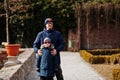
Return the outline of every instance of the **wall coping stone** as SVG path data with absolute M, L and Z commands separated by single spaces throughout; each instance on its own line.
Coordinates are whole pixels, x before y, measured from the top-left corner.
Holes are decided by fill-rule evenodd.
M 32 69 L 34 65 L 35 61 L 35 53 L 33 53 L 33 48 L 27 48 L 23 49 L 26 50 L 18 56 L 18 60 L 22 63 L 20 64 L 18 64 L 13 66 L 7 67 L 3 67 L 0 71 L 0 80 L 24 80 L 27 75 Z

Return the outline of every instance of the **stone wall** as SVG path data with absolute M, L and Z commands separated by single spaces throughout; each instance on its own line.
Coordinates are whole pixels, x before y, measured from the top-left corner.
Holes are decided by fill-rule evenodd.
M 28 49 L 24 49 L 26 50 L 18 56 L 18 60 L 21 61 L 21 64 L 18 64 L 14 66 L 7 67 L 3 67 L 0 71 L 0 80 L 24 80 L 25 76 L 27 76 L 27 75 L 32 69 L 34 65 L 35 61 L 35 54 L 33 53 L 33 49 L 29 48 Z

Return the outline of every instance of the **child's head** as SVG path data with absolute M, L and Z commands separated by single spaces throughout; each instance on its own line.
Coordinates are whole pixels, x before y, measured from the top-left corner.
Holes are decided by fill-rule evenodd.
M 49 47 L 51 45 L 51 41 L 49 37 L 46 37 L 44 40 L 45 47 Z

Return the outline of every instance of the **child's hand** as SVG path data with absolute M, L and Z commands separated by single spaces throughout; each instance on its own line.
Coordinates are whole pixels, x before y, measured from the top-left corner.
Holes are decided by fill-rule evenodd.
M 38 52 L 39 55 L 42 56 L 42 52 L 43 53 L 41 49 L 39 49 Z
M 54 57 L 57 53 L 56 49 L 53 49 L 51 52 L 51 53 Z

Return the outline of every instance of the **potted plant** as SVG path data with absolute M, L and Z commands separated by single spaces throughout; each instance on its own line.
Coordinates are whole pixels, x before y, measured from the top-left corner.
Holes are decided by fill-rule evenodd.
M 17 57 L 18 59 L 19 47 L 20 49 L 20 44 L 9 44 L 5 42 L 3 42 L 2 45 L 4 45 L 6 50 L 7 54 L 8 61 L 4 64 L 5 67 L 12 66 L 18 64 L 22 63 L 19 61 L 18 61 Z
M 7 51 L 8 56 L 18 56 L 20 45 L 21 44 L 9 44 L 5 45 L 6 53 Z

